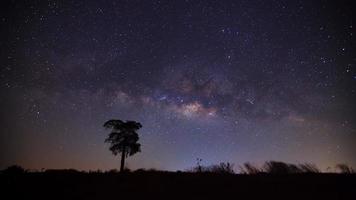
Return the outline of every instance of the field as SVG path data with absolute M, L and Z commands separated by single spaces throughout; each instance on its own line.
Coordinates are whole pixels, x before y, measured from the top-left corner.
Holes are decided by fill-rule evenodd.
M 29 172 L 9 174 L 10 173 L 2 173 L 0 177 L 3 196 L 8 196 L 8 199 L 356 199 L 356 174 L 333 174 L 321 173 L 299 174 L 257 174 L 253 175 L 239 174 L 201 173 L 177 172 L 145 171 L 139 171 L 127 173 L 105 172 L 80 172 L 73 170 L 50 170 L 43 172 Z

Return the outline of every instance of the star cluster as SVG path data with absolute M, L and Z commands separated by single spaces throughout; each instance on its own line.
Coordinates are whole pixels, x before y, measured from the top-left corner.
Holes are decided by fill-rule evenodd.
M 154 168 L 172 170 L 183 170 L 195 165 L 196 158 L 203 158 L 203 164 L 208 164 L 229 161 L 237 165 L 247 161 L 258 163 L 268 160 L 277 160 L 296 163 L 312 162 L 324 170 L 338 163 L 347 163 L 356 167 L 355 153 L 356 129 L 356 72 L 352 14 L 355 10 L 351 1 L 227 1 L 135 1 L 50 1 L 10 1 L 2 3 L 0 15 L 1 33 L 0 108 L 1 112 L 0 125 L 0 168 L 16 163 L 32 169 L 50 168 L 106 169 L 118 167 L 119 160 L 111 155 L 103 141 L 107 133 L 101 126 L 108 119 L 134 120 L 143 123 L 143 128 L 139 131 L 143 152 L 128 159 L 128 166 L 133 169 L 140 168 Z

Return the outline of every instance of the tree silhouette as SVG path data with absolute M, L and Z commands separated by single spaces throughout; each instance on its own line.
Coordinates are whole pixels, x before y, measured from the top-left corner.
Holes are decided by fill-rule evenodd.
M 106 143 L 110 143 L 110 151 L 115 155 L 121 152 L 121 159 L 120 172 L 124 171 L 125 158 L 134 154 L 141 151 L 140 146 L 142 146 L 138 143 L 139 137 L 136 131 L 142 127 L 141 123 L 134 121 L 128 121 L 124 122 L 120 120 L 108 120 L 103 126 L 107 129 L 111 129 L 111 132 L 108 137 L 105 141 Z

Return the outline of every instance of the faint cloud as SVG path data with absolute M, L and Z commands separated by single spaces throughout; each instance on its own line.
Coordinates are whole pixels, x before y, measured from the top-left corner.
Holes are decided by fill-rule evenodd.
M 288 121 L 289 121 L 293 123 L 301 123 L 305 122 L 305 119 L 302 117 L 298 115 L 290 113 L 288 117 Z

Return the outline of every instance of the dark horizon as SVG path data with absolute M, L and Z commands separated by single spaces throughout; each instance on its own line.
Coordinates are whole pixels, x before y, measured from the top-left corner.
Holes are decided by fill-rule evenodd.
M 356 59 L 354 27 L 352 18 L 355 8 L 351 0 L 331 1 L 246 1 L 105 1 L 51 1 L 2 1 L 0 7 L 1 45 L 0 64 L 0 169 L 16 164 L 29 169 L 57 169 L 72 168 L 80 170 L 120 168 L 120 157 L 112 155 L 104 141 L 109 133 L 103 127 L 104 122 L 110 119 L 133 120 L 140 122 L 144 126 L 138 131 L 142 152 L 126 159 L 127 167 L 132 169 L 151 168 L 170 171 L 183 170 L 196 166 L 196 159 L 201 157 L 203 166 L 228 161 L 237 165 L 249 162 L 259 165 L 266 161 L 274 160 L 289 163 L 313 163 L 323 170 L 341 163 L 345 163 L 356 169 Z
M 37 173 L 52 173 L 50 172 L 67 173 L 76 172 L 81 173 L 153 173 L 189 173 L 193 174 L 195 173 L 212 174 L 247 175 L 252 175 L 250 176 L 259 175 L 289 175 L 304 176 L 307 174 L 338 174 L 346 176 L 350 175 L 351 176 L 355 174 L 355 169 L 351 166 L 345 163 L 339 163 L 334 166 L 330 166 L 323 170 L 313 163 L 287 163 L 280 161 L 266 161 L 261 164 L 252 163 L 248 162 L 239 164 L 227 162 L 213 163 L 206 165 L 197 164 L 186 169 L 168 170 L 153 168 L 139 168 L 133 169 L 126 167 L 121 172 L 119 166 L 108 169 L 87 169 L 65 168 L 52 168 L 28 169 L 16 164 L 10 165 L 0 170 L 0 173 L 7 174 Z

